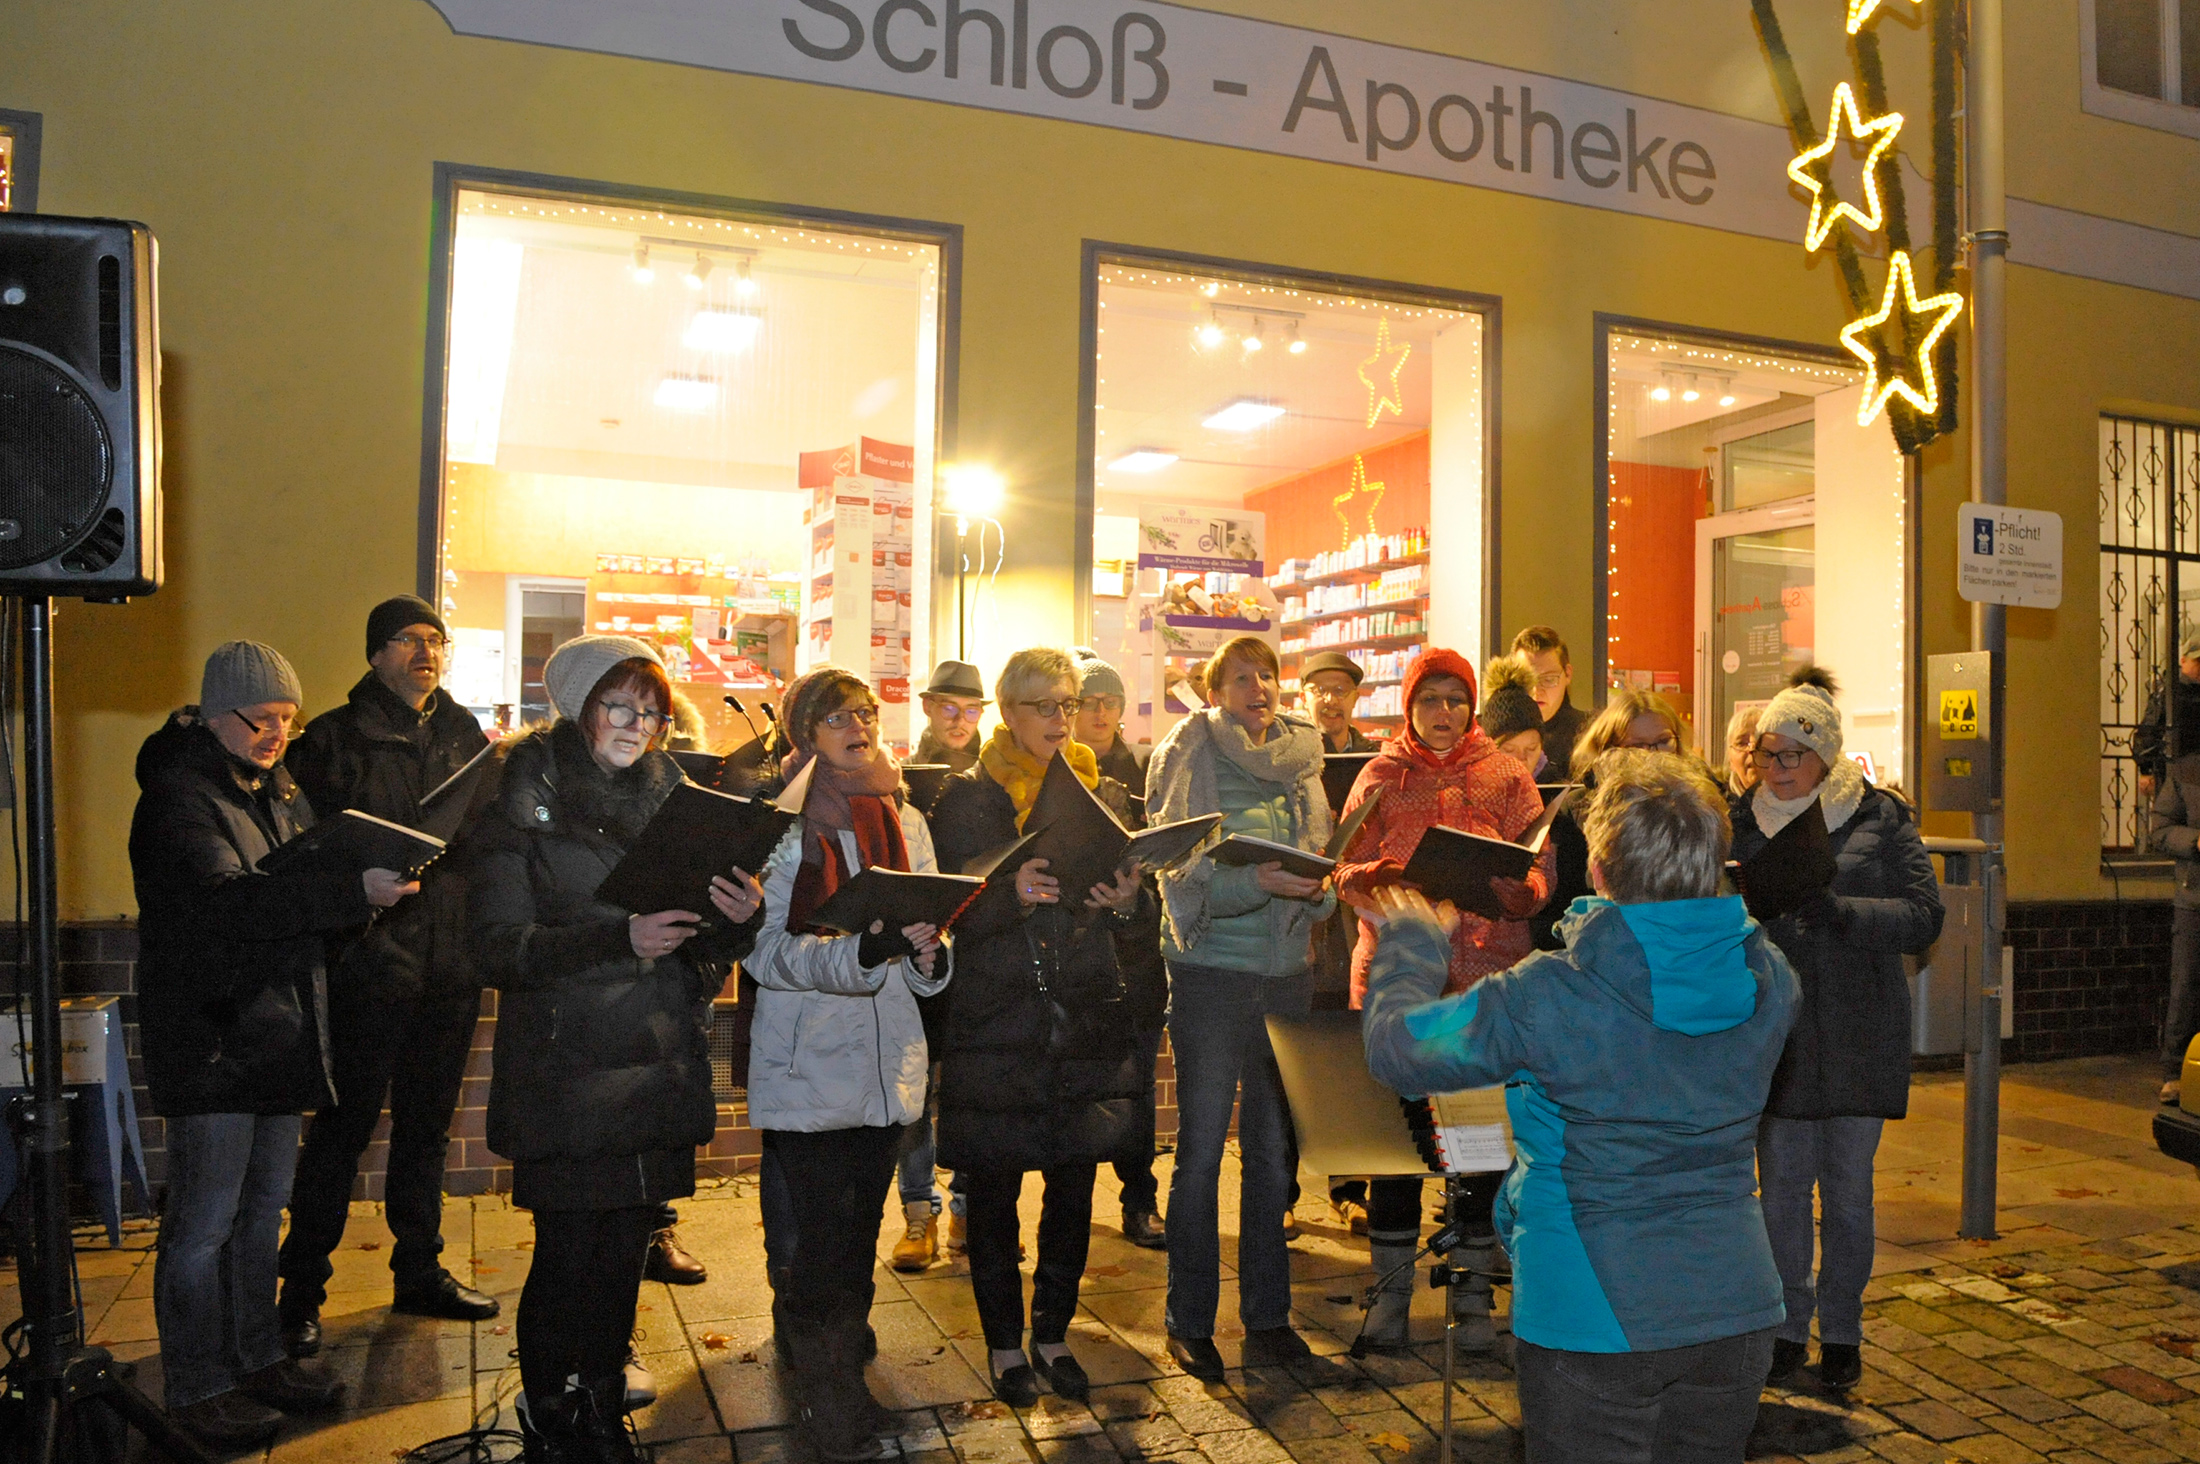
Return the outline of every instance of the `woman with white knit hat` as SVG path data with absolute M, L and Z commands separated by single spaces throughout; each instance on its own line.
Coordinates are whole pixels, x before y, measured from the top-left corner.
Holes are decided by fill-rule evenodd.
M 1765 1220 L 1785 1289 L 1786 1319 L 1776 1335 L 1771 1382 L 1789 1379 L 1805 1362 L 1813 1309 L 1819 1319 L 1821 1383 L 1842 1390 L 1860 1378 L 1861 1293 L 1870 1275 L 1874 1252 L 1873 1163 L 1885 1119 L 1906 1117 L 1909 1074 L 1910 1001 L 1902 956 L 1925 951 L 1938 936 L 1943 914 L 1936 877 L 1906 804 L 1869 784 L 1858 764 L 1844 756 L 1833 678 L 1814 666 L 1801 672 L 1761 710 L 1752 757 L 1760 781 L 1734 800 L 1732 857 L 1746 863 L 1793 820 L 1817 804 L 1827 827 L 1837 869 L 1827 889 L 1804 907 L 1770 922 L 1768 932 L 1800 977 L 1804 998 L 1759 1126 L 1758 1165 Z M 1824 1214 L 1814 1234 L 1813 1189 Z M 1813 1290 L 1813 1249 L 1823 1250 Z

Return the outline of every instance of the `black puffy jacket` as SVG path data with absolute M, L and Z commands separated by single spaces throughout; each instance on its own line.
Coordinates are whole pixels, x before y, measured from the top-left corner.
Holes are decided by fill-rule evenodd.
M 352 688 L 346 704 L 314 718 L 290 750 L 285 761 L 321 819 L 350 808 L 413 827 L 420 821 L 420 799 L 467 764 L 488 743 L 475 718 L 441 689 L 433 693 L 425 711 L 416 713 L 371 672 Z M 461 861 L 446 858 L 424 872 L 420 894 L 404 900 L 376 920 L 340 957 L 337 984 L 340 997 L 395 1004 L 478 989 L 466 942 L 466 896 Z
M 326 1039 L 326 953 L 329 936 L 367 921 L 372 912 L 357 874 L 259 874 L 258 860 L 312 825 L 311 808 L 282 764 L 267 773 L 230 755 L 191 706 L 177 712 L 141 746 L 135 769 L 141 792 L 132 821 L 129 850 L 139 911 L 138 1018 L 152 1108 L 165 1117 L 215 1113 L 287 1114 L 307 1111 L 325 1102 L 331 1087 Z
M 940 1062 L 938 1162 L 954 1169 L 1033 1170 L 1070 1162 L 1111 1159 L 1127 1147 L 1136 1103 L 1142 1099 L 1134 1041 L 1134 1016 L 1116 956 L 1116 938 L 1143 927 L 1158 944 L 1158 914 L 1146 890 L 1128 920 L 1082 909 L 1083 895 L 1064 890 L 1061 903 L 1024 912 L 1011 879 L 995 881 L 955 923 L 955 977 L 943 996 L 945 1014 L 934 1055 Z M 941 869 L 949 871 L 1018 837 L 1011 796 L 979 766 L 948 779 L 930 821 Z M 1103 779 L 1102 796 L 1122 816 L 1121 786 Z
M 1944 915 L 1936 874 L 1906 805 L 1882 790 L 1867 790 L 1854 814 L 1829 836 L 1838 865 L 1828 895 L 1813 905 L 1770 923 L 1766 933 L 1788 959 L 1801 983 L 1803 1001 L 1776 1072 L 1765 1111 L 1775 1117 L 1812 1120 L 1844 1116 L 1905 1117 L 1910 1084 L 1911 998 L 1902 956 L 1924 952 L 1937 939 Z M 1732 804 L 1733 858 L 1745 863 L 1769 842 L 1751 812 L 1751 796 L 1745 794 Z
M 668 754 L 652 750 L 630 768 L 613 774 L 594 762 L 575 724 L 562 720 L 517 739 L 505 760 L 499 798 L 465 842 L 470 929 L 476 969 L 500 994 L 487 1127 L 490 1148 L 514 1162 L 514 1203 L 534 1209 L 602 1209 L 651 1204 L 693 1192 L 694 1149 L 711 1141 L 717 1124 L 708 1050 L 709 1002 L 754 939 L 755 924 L 692 939 L 666 959 L 642 959 L 631 950 L 627 911 L 596 900 L 596 889 L 683 775 Z

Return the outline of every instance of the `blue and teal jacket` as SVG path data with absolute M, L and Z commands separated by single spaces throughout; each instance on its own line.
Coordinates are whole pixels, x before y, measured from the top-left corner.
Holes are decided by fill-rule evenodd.
M 1784 1320 L 1783 1294 L 1756 1192 L 1755 1139 L 1760 1114 L 1801 996 L 1795 973 L 1734 897 L 1623 905 L 1595 896 L 1577 899 L 1558 926 L 1566 948 L 1532 956 L 1457 996 L 1441 999 L 1450 943 L 1431 922 L 1394 919 L 1383 933 L 1369 975 L 1362 1025 L 1372 1074 L 1404 1095 L 1504 1084 L 1517 1153 L 1496 1205 L 1496 1227 L 1514 1266 L 1513 1330 L 1520 1339 L 1551 1349 L 1612 1354 L 1692 1345 L 1772 1326 Z

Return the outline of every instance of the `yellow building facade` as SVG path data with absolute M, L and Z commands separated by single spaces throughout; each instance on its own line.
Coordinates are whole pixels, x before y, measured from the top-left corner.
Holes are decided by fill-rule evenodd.
M 34 0 L 13 19 L 0 108 L 35 117 L 38 209 L 143 220 L 159 236 L 168 584 L 125 609 L 64 604 L 57 615 L 63 912 L 107 920 L 133 910 L 125 845 L 135 748 L 170 709 L 193 700 L 204 654 L 227 638 L 266 639 L 292 657 L 317 712 L 355 681 L 364 611 L 387 594 L 420 589 L 459 616 L 519 524 L 566 523 L 600 501 L 573 418 L 608 434 L 615 416 L 576 399 L 505 397 L 503 422 L 541 418 L 535 457 L 454 450 L 453 381 L 478 365 L 451 322 L 505 251 L 464 252 L 468 217 L 598 229 L 632 282 L 644 257 L 748 285 L 752 261 L 792 321 L 799 279 L 862 278 L 896 301 L 894 407 L 842 413 L 848 429 L 755 427 L 824 450 L 872 437 L 910 447 L 919 512 L 901 625 L 913 663 L 962 648 L 989 671 L 1016 645 L 1118 636 L 1166 704 L 1166 650 L 1142 650 L 1108 513 L 1140 518 L 1131 448 L 1196 466 L 1198 445 L 1144 440 L 1168 419 L 1175 346 L 1111 363 L 1108 321 L 1151 320 L 1156 341 L 1205 331 L 1238 369 L 1303 345 L 1371 425 L 1216 457 L 1189 507 L 1213 520 L 1262 499 L 1271 557 L 1321 579 L 1288 493 L 1425 430 L 1421 521 L 1340 518 L 1337 553 L 1364 531 L 1427 540 L 1423 635 L 1500 651 L 1520 625 L 1555 625 L 1573 649 L 1576 703 L 1601 701 L 1601 683 L 1659 685 L 1724 725 L 1710 666 L 1631 662 L 1615 605 L 1662 578 L 1685 615 L 1689 518 L 1623 543 L 1622 484 L 1614 434 L 1690 429 L 1633 421 L 1621 388 L 1730 397 L 1772 426 L 1687 444 L 1686 492 L 1736 512 L 1777 499 L 1784 438 L 1836 380 L 1848 310 L 1830 253 L 1806 254 L 1783 117 L 1746 7 L 1728 3 L 1362 6 L 1242 0 L 1203 10 L 1079 0 L 565 0 L 359 0 L 333 7 L 227 0 L 182 7 Z M 2103 418 L 2153 423 L 2174 457 L 2200 419 L 2200 133 L 2171 73 L 2153 99 L 2100 81 L 2130 58 L 2087 0 L 2009 6 L 2009 502 L 2063 517 L 2063 604 L 2009 613 L 2007 802 L 2012 895 L 2032 902 L 2105 900 L 2103 723 L 2138 720 L 2104 704 Z M 1970 493 L 1964 427 L 1902 470 L 1879 423 L 1839 449 L 1879 464 L 1884 529 L 1818 527 L 1820 642 L 1844 630 L 1833 565 L 1887 560 L 1885 695 L 1869 708 L 1895 771 L 1916 757 L 1925 655 L 1968 645 L 1970 608 L 1955 595 L 1956 508 Z M 1929 49 L 1922 6 L 1899 0 L 1876 19 L 1920 241 L 1929 190 Z M 1853 69 L 1834 0 L 1778 6 L 1816 120 Z M 622 466 L 620 502 L 678 522 L 697 487 L 793 497 L 792 461 L 748 485 Z M 949 464 L 984 466 L 1006 485 L 971 573 L 932 483 Z M 1378 324 L 1410 347 L 1386 418 L 1384 356 L 1354 344 Z M 772 249 L 876 251 L 871 263 L 782 270 Z M 549 566 L 568 581 L 618 571 L 618 546 L 595 542 L 599 562 Z M 1746 397 L 1752 373 L 1778 368 L 1817 383 Z M 547 274 L 506 283 L 522 322 Z M 751 242 L 690 247 L 713 220 Z M 658 534 L 633 554 L 679 557 L 681 535 Z M 808 338 L 834 338 L 822 285 Z M 738 641 L 758 663 L 804 649 Z M 1280 587 L 1285 617 L 1327 615 Z M 1268 376 L 1236 399 L 1283 402 Z M 2142 872 L 2125 896 L 2167 893 Z

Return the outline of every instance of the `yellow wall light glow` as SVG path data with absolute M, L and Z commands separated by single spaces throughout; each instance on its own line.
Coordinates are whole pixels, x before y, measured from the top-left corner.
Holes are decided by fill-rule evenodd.
M 1885 0 L 1850 0 L 1847 11 L 1846 30 L 1848 34 L 1855 35 L 1869 22 Z M 1909 0 L 1913 4 L 1917 4 L 1920 0 Z
M 1844 346 L 1867 366 L 1867 376 L 1857 421 L 1866 426 L 1882 412 L 1891 396 L 1898 393 L 1922 414 L 1930 416 L 1939 410 L 1938 386 L 1931 362 L 1932 349 L 1963 308 L 1963 296 L 1953 292 L 1918 300 L 1909 254 L 1897 251 L 1892 255 L 1883 298 L 1877 313 L 1845 326 L 1839 335 Z M 1919 337 L 1914 356 L 1888 352 L 1890 370 L 1881 378 L 1881 355 L 1864 337 L 1890 321 L 1899 309 L 1903 315 L 1901 336 L 1907 338 L 1908 317 L 1936 316 Z M 1913 385 L 1902 368 L 1914 365 L 1918 381 Z
M 1869 233 L 1882 227 L 1885 215 L 1875 172 L 1882 156 L 1893 144 L 1905 120 L 1894 111 L 1864 122 L 1848 82 L 1835 87 L 1823 141 L 1793 158 L 1787 168 L 1789 177 L 1813 196 L 1805 240 L 1806 250 L 1818 250 L 1845 215 Z M 1830 173 L 1832 156 L 1844 137 L 1844 130 L 1850 142 L 1873 141 L 1862 167 L 1864 206 L 1862 211 L 1834 194 Z

